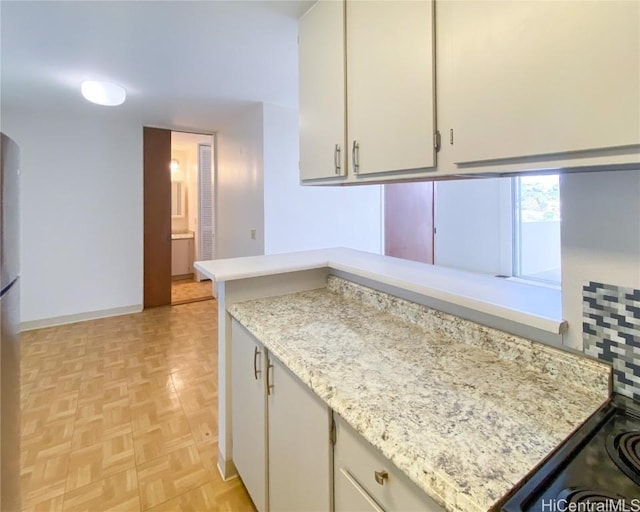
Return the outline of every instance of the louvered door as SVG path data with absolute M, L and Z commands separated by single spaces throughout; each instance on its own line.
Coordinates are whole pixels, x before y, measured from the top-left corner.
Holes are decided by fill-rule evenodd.
M 212 168 L 212 150 L 211 145 L 198 144 L 198 179 L 199 201 L 198 246 L 198 260 L 209 260 L 213 259 L 213 225 L 214 221 L 213 208 L 213 191 Z

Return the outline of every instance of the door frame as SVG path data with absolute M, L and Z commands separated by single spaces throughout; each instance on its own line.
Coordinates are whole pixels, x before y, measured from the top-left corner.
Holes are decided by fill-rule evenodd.
M 215 253 L 215 234 L 217 230 L 217 139 L 216 132 L 206 132 L 198 129 L 178 128 L 159 126 L 143 125 L 143 289 L 143 309 L 171 304 L 171 181 L 169 164 L 171 159 L 171 132 L 181 132 L 212 137 L 212 182 L 214 189 L 213 221 L 214 239 L 214 255 Z M 147 151 L 147 143 L 145 135 L 153 130 L 162 130 L 168 132 L 169 140 L 169 150 L 166 165 L 166 180 L 162 171 L 163 166 L 161 162 L 164 158 Z M 158 178 L 162 184 L 160 190 L 166 189 L 166 194 L 159 193 L 164 199 L 155 196 L 152 188 Z M 166 249 L 157 252 L 151 249 L 156 245 L 161 247 L 163 239 L 168 241 L 168 254 Z M 154 261 L 159 255 L 161 259 L 160 268 L 167 270 L 153 271 Z M 158 160 L 148 168 L 144 160 L 158 156 Z M 166 227 L 162 229 L 155 226 L 154 219 L 158 220 L 158 225 L 165 223 Z M 157 288 L 161 290 L 156 293 Z

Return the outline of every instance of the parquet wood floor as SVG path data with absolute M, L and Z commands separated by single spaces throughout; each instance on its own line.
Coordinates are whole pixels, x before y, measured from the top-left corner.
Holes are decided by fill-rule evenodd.
M 140 313 L 26 332 L 22 334 L 21 396 L 22 420 L 21 472 L 24 511 L 78 512 L 129 511 L 178 511 L 251 512 L 255 510 L 240 480 L 222 481 L 217 470 L 217 306 L 215 299 L 176 306 L 150 309 Z
M 171 292 L 171 303 L 175 305 L 187 303 L 195 301 L 204 300 L 212 298 L 212 282 L 209 280 L 197 282 L 193 279 L 180 280 L 172 281 Z

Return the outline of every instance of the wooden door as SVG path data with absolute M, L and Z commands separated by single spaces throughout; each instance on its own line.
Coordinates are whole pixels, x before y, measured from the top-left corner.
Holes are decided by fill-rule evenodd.
M 318 1 L 299 23 L 299 80 L 300 144 L 300 176 L 302 180 L 346 176 L 345 117 L 344 16 L 344 3 L 328 0 Z
M 385 205 L 384 212 L 385 246 L 385 255 L 434 264 L 434 187 L 433 182 L 417 182 L 410 183 L 387 184 L 384 189 Z
M 171 189 L 170 172 L 171 148 L 171 131 L 163 129 L 144 127 L 143 134 L 144 180 L 143 178 L 144 194 L 144 295 L 143 301 L 145 308 L 171 304 Z

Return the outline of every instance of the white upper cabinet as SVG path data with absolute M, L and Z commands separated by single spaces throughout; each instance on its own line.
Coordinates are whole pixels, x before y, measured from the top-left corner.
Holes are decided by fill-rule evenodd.
M 640 1 L 452 1 L 445 7 L 452 10 L 451 41 L 452 49 L 451 90 L 444 92 L 451 105 L 454 142 L 452 159 L 455 164 L 585 151 L 597 151 L 640 144 Z
M 396 177 L 386 173 L 431 168 L 435 165 L 434 137 L 435 129 L 433 0 L 398 0 L 392 1 L 370 0 L 320 0 L 301 19 L 299 25 L 300 176 L 303 181 L 324 178 L 323 183 L 332 178 L 331 182 L 352 183 L 367 175 L 375 175 L 382 180 Z
M 320 1 L 299 21 L 299 71 L 300 175 L 302 180 L 345 176 L 346 172 L 345 157 L 345 113 L 344 6 L 342 1 Z
M 465 175 L 560 170 L 569 171 L 635 169 L 640 163 L 640 2 L 636 0 L 442 0 L 319 0 L 300 21 L 300 177 L 305 184 L 352 184 Z M 442 135 L 436 151 L 436 132 Z
M 433 140 L 435 130 L 434 89 L 433 1 L 398 0 L 394 1 L 369 1 L 347 0 L 346 5 L 347 118 L 347 133 L 349 144 L 349 171 L 359 175 L 433 167 L 435 163 Z

